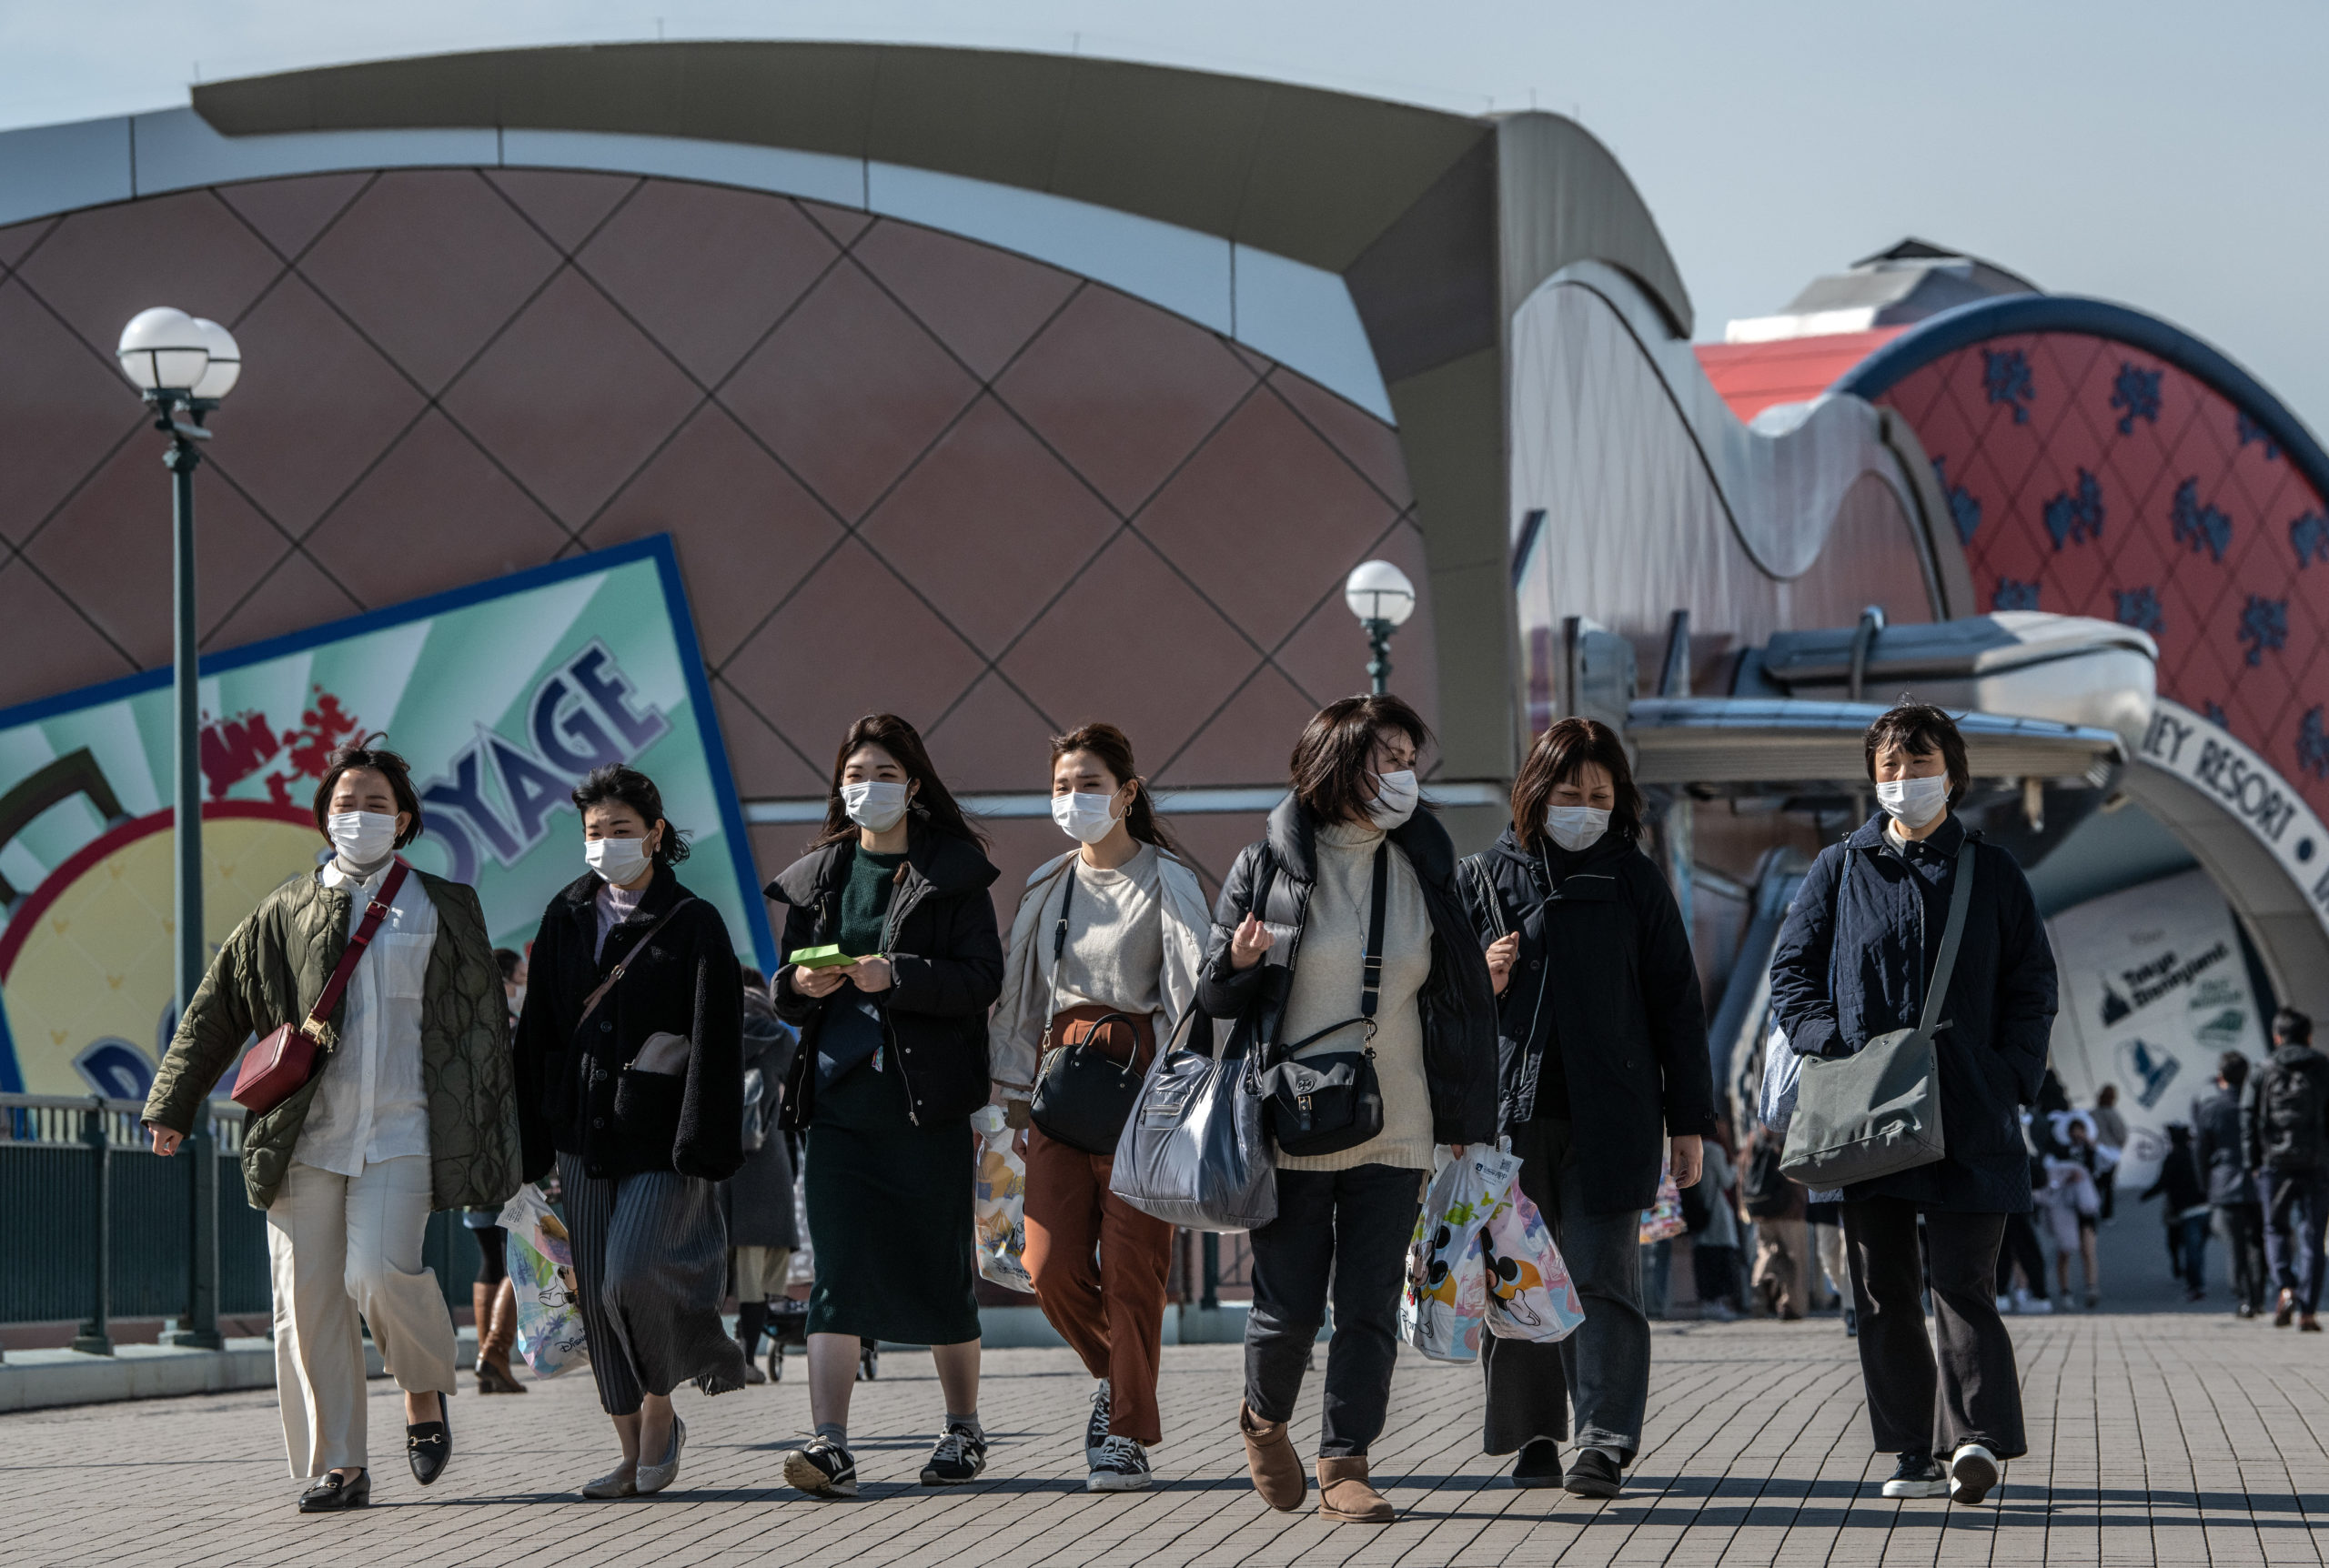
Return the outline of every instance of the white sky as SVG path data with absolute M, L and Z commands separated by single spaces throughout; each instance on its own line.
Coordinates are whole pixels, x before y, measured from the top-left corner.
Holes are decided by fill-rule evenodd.
M 2296 0 L 2187 4 L 1964 0 L 1943 5 L 1788 0 L 1754 5 L 1700 0 L 1181 0 L 1137 5 L 1108 0 L 212 0 L 197 6 L 147 0 L 0 0 L 0 127 L 182 105 L 188 82 L 351 60 L 541 43 L 711 37 L 857 38 L 1089 53 L 1285 79 L 1467 111 L 1538 106 L 1578 114 L 1629 170 L 1664 231 L 1699 310 L 1699 337 L 1719 338 L 1726 319 L 1775 311 L 1807 280 L 1910 233 L 1989 256 L 2053 291 L 2113 297 L 2166 317 L 2212 341 L 2279 392 L 2316 431 L 2329 425 L 2329 372 L 2317 266 L 2329 247 L 2329 123 L 2319 84 L 2329 53 L 2329 6 Z

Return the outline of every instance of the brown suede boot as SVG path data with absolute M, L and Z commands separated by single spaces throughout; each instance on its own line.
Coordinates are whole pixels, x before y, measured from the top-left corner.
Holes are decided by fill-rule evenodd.
M 1299 1509 L 1306 1494 L 1307 1478 L 1293 1449 L 1284 1422 L 1263 1422 L 1255 1418 L 1249 1408 L 1241 1402 L 1238 1421 L 1255 1490 L 1270 1507 L 1282 1511 Z
M 1363 1456 L 1331 1458 L 1320 1456 L 1317 1463 L 1321 1499 L 1320 1516 L 1351 1523 L 1386 1523 L 1397 1518 L 1395 1507 L 1368 1483 L 1368 1461 Z

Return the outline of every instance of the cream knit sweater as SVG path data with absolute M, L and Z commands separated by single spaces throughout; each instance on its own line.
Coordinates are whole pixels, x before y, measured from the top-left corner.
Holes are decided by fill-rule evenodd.
M 1428 1171 L 1433 1165 L 1433 1121 L 1424 1060 L 1418 994 L 1430 977 L 1432 929 L 1423 890 L 1404 852 L 1394 846 L 1388 857 L 1384 968 L 1373 1043 L 1384 1104 L 1384 1128 L 1376 1139 L 1336 1154 L 1312 1157 L 1277 1156 L 1278 1166 L 1290 1170 L 1334 1172 L 1372 1163 Z M 1282 1039 L 1292 1041 L 1359 1013 L 1374 851 L 1386 837 L 1380 829 L 1341 824 L 1317 828 L 1315 845 L 1317 872 L 1295 964 Z M 1329 1036 L 1296 1055 L 1357 1049 L 1365 1031 L 1356 1025 Z

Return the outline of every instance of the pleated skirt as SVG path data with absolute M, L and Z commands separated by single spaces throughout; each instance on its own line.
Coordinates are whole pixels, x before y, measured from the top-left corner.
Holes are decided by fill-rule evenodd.
M 560 1152 L 558 1161 L 588 1349 L 602 1407 L 612 1415 L 634 1414 L 647 1392 L 665 1397 L 682 1382 L 693 1382 L 707 1395 L 729 1392 L 745 1385 L 741 1347 L 726 1331 L 720 1313 L 726 1285 L 726 1230 L 713 1183 L 665 1171 L 605 1180 L 586 1175 L 579 1160 Z

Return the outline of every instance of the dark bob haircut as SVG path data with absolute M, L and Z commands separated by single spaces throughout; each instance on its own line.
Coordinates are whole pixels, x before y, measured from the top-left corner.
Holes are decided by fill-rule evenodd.
M 1623 743 L 1608 727 L 1592 719 L 1570 718 L 1555 722 L 1533 744 L 1518 772 L 1512 792 L 1513 827 L 1521 845 L 1533 849 L 1543 833 L 1546 815 L 1556 788 L 1573 779 L 1581 767 L 1597 763 L 1609 774 L 1615 792 L 1608 829 L 1625 842 L 1638 842 L 1643 830 L 1647 802 L 1632 779 Z
M 1943 709 L 1928 704 L 1903 703 L 1880 715 L 1869 728 L 1864 738 L 1865 766 L 1871 784 L 1875 781 L 1877 760 L 1882 751 L 1896 745 L 1910 756 L 1941 754 L 1951 786 L 1948 803 L 1952 809 L 1959 806 L 1970 783 L 1970 770 L 1964 741 L 1955 723 Z
M 935 770 L 918 731 L 901 717 L 884 713 L 863 716 L 851 725 L 836 754 L 831 779 L 828 809 L 822 829 L 810 847 L 813 849 L 858 836 L 859 829 L 849 818 L 841 792 L 848 759 L 858 749 L 870 744 L 886 752 L 905 773 L 912 790 L 909 808 L 910 816 L 933 828 L 985 847 L 987 840 L 968 820 Z
M 654 863 L 662 868 L 686 860 L 691 849 L 682 832 L 665 817 L 660 791 L 650 778 L 637 770 L 616 763 L 595 768 L 572 791 L 570 798 L 578 811 L 586 815 L 590 807 L 610 803 L 623 805 L 639 816 L 650 833 L 658 821 L 664 822 L 666 830 L 653 854 Z
M 1373 752 L 1378 730 L 1392 729 L 1406 734 L 1419 755 L 1433 739 L 1423 720 L 1408 704 L 1394 695 L 1370 695 L 1342 699 L 1323 709 L 1308 722 L 1293 749 L 1289 763 L 1291 787 L 1302 807 L 1318 822 L 1368 821 L 1367 809 L 1373 797 L 1365 781 L 1373 769 Z
M 326 769 L 314 799 L 314 819 L 318 830 L 328 841 L 330 837 L 328 822 L 330 799 L 341 776 L 351 770 L 365 769 L 379 772 L 388 784 L 398 812 L 408 816 L 408 827 L 395 839 L 393 848 L 400 849 L 422 836 L 424 829 L 421 804 L 410 779 L 408 763 L 398 754 L 373 743 L 387 739 L 384 732 L 335 749 L 327 759 Z

